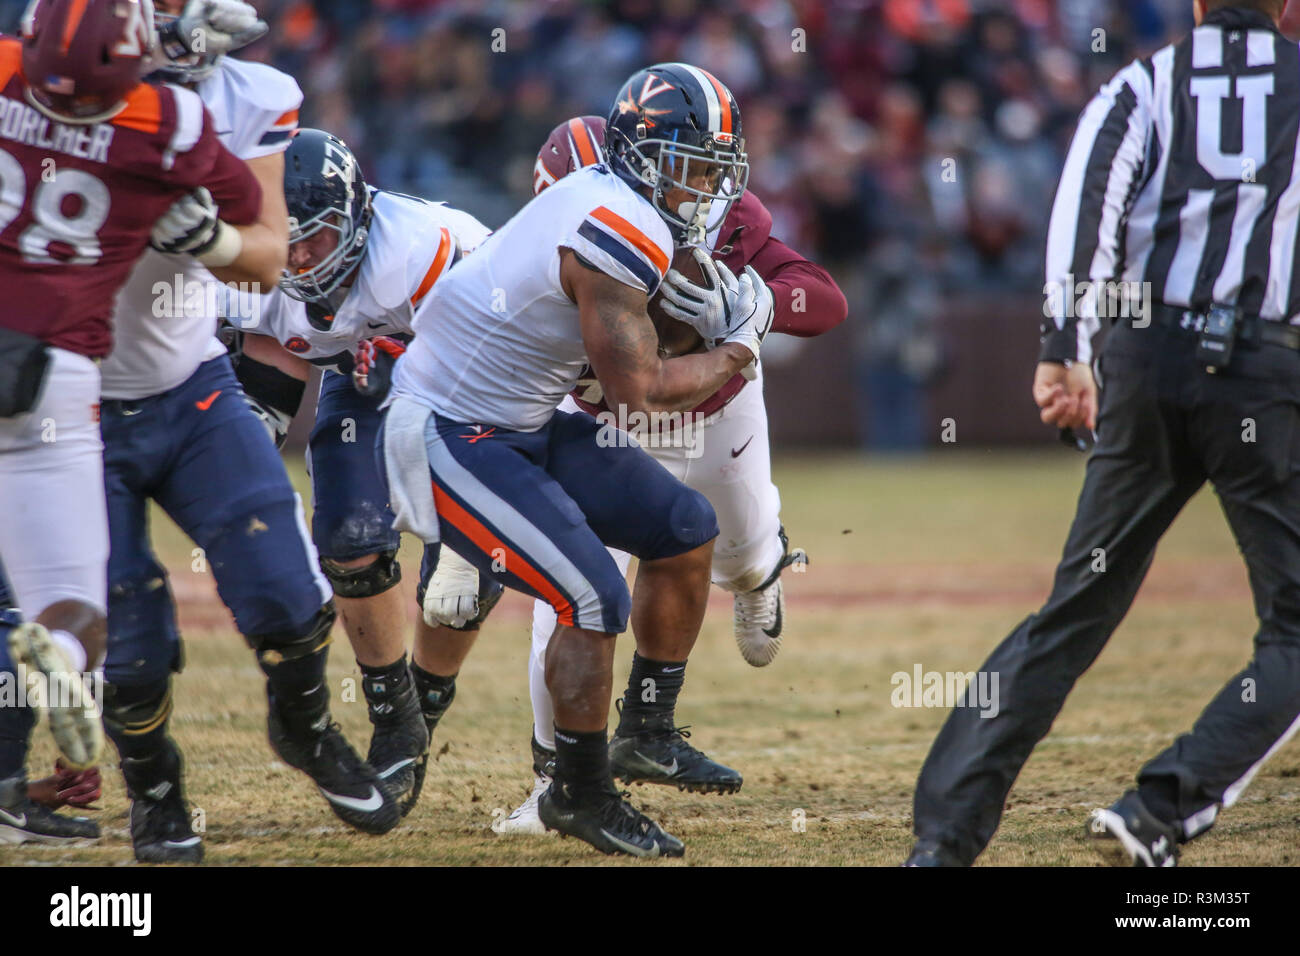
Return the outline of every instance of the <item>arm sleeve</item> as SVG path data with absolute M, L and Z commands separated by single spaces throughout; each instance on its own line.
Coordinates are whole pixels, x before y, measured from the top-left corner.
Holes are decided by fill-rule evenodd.
M 847 302 L 841 290 L 826 270 L 805 258 L 778 240 L 769 238 L 749 262 L 766 282 L 773 293 L 775 310 L 772 331 L 802 337 L 813 337 L 824 333 L 844 321 L 847 316 Z
M 620 282 L 653 296 L 668 270 L 673 251 L 670 234 L 660 220 L 634 222 L 606 206 L 599 206 L 588 213 L 561 243 L 571 248 L 598 269 Z
M 1144 179 L 1152 126 L 1152 68 L 1147 61 L 1136 61 L 1124 69 L 1094 97 L 1081 116 L 1058 187 L 1048 231 L 1044 294 L 1041 361 L 1091 361 L 1091 340 L 1099 327 L 1095 295 L 1076 296 L 1074 289 L 1083 282 L 1106 283 L 1119 277 L 1124 259 L 1124 232 L 1133 200 Z

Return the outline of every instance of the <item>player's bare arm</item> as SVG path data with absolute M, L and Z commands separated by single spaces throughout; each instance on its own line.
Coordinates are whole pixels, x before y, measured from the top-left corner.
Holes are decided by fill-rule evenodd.
M 257 222 L 247 226 L 234 227 L 239 234 L 242 245 L 239 255 L 227 267 L 208 266 L 217 279 L 226 282 L 259 282 L 266 291 L 274 288 L 287 262 L 288 236 L 288 215 L 283 193 L 283 153 L 276 153 L 245 161 L 248 167 L 258 181 L 262 191 L 261 211 Z
M 584 343 L 591 364 L 611 405 L 649 412 L 686 411 L 703 401 L 756 357 L 745 345 L 727 342 L 710 352 L 662 360 L 658 353 L 658 337 L 646 312 L 647 294 L 583 264 L 577 254 L 567 249 L 562 250 L 560 277 L 565 292 L 578 306 Z

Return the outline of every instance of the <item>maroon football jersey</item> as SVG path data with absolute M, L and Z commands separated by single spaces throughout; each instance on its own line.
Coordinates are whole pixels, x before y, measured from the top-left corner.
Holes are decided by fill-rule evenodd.
M 110 120 L 95 124 L 63 124 L 44 115 L 24 98 L 20 41 L 0 37 L 0 290 L 0 326 L 30 334 L 54 346 L 92 357 L 107 356 L 112 346 L 110 322 L 115 296 L 146 247 L 153 224 L 176 199 L 200 185 L 207 187 L 220 207 L 221 219 L 236 226 L 254 223 L 260 214 L 261 188 L 251 171 L 219 143 L 211 117 L 195 93 L 175 86 L 141 83 L 128 95 L 125 108 Z

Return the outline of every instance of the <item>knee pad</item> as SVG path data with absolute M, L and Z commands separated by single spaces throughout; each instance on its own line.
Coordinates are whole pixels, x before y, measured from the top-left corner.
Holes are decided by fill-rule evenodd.
M 401 579 L 401 569 L 394 549 L 379 553 L 374 561 L 364 566 L 352 568 L 345 567 L 328 558 L 321 558 L 322 571 L 330 582 L 336 595 L 347 598 L 364 598 L 379 595 L 397 585 Z
M 297 632 L 280 632 L 245 636 L 246 641 L 255 652 L 264 669 L 283 662 L 299 660 L 324 651 L 331 641 L 331 631 L 337 614 L 332 599 L 322 607 L 306 626 Z
M 104 725 L 120 750 L 130 749 L 129 743 L 132 739 L 139 740 L 160 731 L 164 731 L 173 706 L 172 682 L 170 674 L 163 678 L 137 684 L 105 683 L 102 706 Z

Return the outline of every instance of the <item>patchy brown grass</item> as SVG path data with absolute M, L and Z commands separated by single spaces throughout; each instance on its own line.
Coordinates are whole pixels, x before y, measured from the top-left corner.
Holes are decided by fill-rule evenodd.
M 694 743 L 745 773 L 745 788 L 735 797 L 697 796 L 648 786 L 634 789 L 635 801 L 688 843 L 686 858 L 653 865 L 895 865 L 910 847 L 911 795 L 915 776 L 945 712 L 892 707 L 890 676 L 920 663 L 927 670 L 973 670 L 1008 630 L 1044 598 L 1077 494 L 1083 462 L 1063 452 L 1038 456 L 939 455 L 914 462 L 867 463 L 848 458 L 787 462 L 778 471 L 787 528 L 814 561 L 807 574 L 788 577 L 787 645 L 772 667 L 755 670 L 742 662 L 731 639 L 729 599 L 717 592 L 689 670 L 678 717 L 693 726 Z M 498 837 L 489 830 L 493 815 L 513 808 L 528 791 L 527 601 L 508 595 L 463 671 L 456 703 L 436 735 L 430 773 L 420 804 L 399 829 L 381 839 L 355 834 L 336 820 L 303 776 L 276 763 L 265 741 L 262 677 L 214 596 L 208 576 L 191 572 L 189 547 L 162 518 L 155 523 L 181 604 L 190 662 L 178 681 L 174 733 L 188 757 L 188 800 L 203 812 L 209 864 L 622 865 L 571 839 Z M 1254 622 L 1243 569 L 1212 497 L 1203 494 L 1172 530 L 1137 605 L 1093 670 L 1084 678 L 1012 793 L 1004 823 L 983 864 L 1096 865 L 1107 861 L 1083 834 L 1087 810 L 1114 800 L 1144 761 L 1189 726 L 1217 688 L 1249 658 Z M 1300 816 L 1300 749 L 1292 745 L 1272 760 L 1212 833 L 1187 849 L 1185 864 L 1290 866 L 1300 861 L 1293 839 Z M 97 846 L 68 849 L 0 848 L 0 862 L 122 864 L 131 860 L 121 777 L 108 771 L 100 821 L 107 833 Z M 340 630 L 331 666 L 335 716 L 361 750 L 369 732 L 363 704 L 343 700 L 346 681 L 357 673 Z M 31 766 L 45 767 L 54 753 L 42 728 Z M 632 651 L 620 641 L 619 682 Z M 807 831 L 795 832 L 799 810 Z

